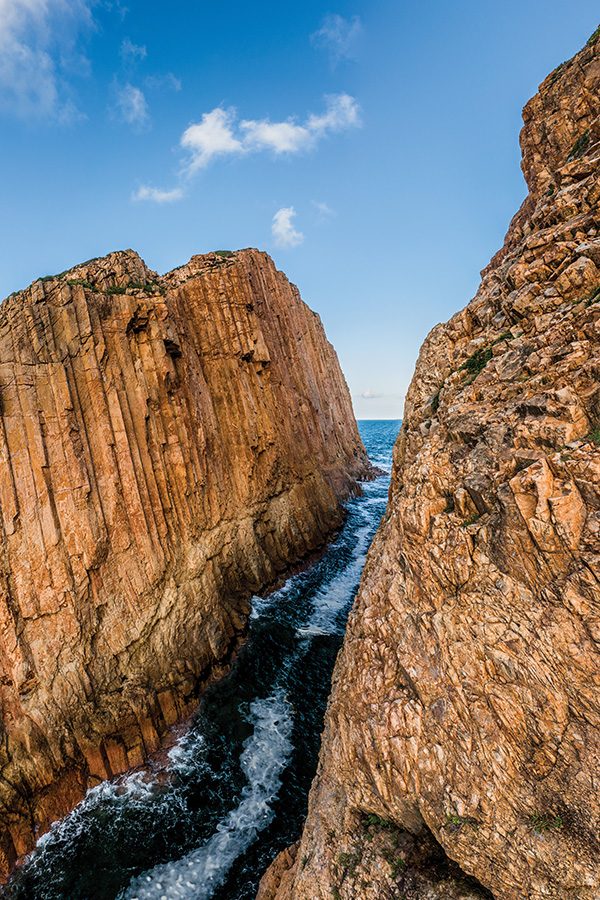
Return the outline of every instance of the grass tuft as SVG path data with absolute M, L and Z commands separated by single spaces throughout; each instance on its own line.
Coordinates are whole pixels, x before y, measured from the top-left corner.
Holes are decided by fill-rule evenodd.
M 569 162 L 582 157 L 584 154 L 590 142 L 590 133 L 588 129 L 581 135 L 576 140 L 567 158 L 567 162 Z
M 542 834 L 551 831 L 558 831 L 562 830 L 564 824 L 563 819 L 560 815 L 554 815 L 538 813 L 530 816 L 528 821 L 531 829 L 533 831 L 537 834 Z
M 451 830 L 459 830 L 466 826 L 477 829 L 479 826 L 479 822 L 474 818 L 470 816 L 461 816 L 457 814 L 448 814 L 446 817 L 446 826 Z
M 466 371 L 475 377 L 481 372 L 492 358 L 493 352 L 491 347 L 487 347 L 476 351 L 459 367 L 459 371 Z
M 464 528 L 476 523 L 481 517 L 481 513 L 474 513 L 463 521 L 460 526 Z

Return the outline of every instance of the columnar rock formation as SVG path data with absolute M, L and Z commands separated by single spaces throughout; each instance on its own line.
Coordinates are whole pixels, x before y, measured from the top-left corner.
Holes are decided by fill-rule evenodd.
M 87 786 L 141 763 L 168 727 L 191 708 L 203 683 L 229 656 L 244 628 L 251 593 L 271 584 L 290 566 L 321 545 L 342 520 L 340 502 L 369 470 L 340 366 L 318 318 L 265 254 L 248 250 L 194 257 L 188 264 L 159 279 L 133 251 L 115 253 L 35 284 L 7 299 L 0 309 L 0 504 L 2 536 L 0 575 L 0 869 L 5 873 L 39 833 L 80 799 Z
M 311 794 L 308 819 L 300 846 L 281 858 L 263 881 L 260 897 L 282 900 L 481 897 L 484 888 L 466 884 L 452 868 L 431 866 L 432 841 L 500 900 L 539 898 L 590 900 L 600 897 L 600 729 L 600 208 L 600 39 L 598 31 L 578 55 L 551 74 L 525 109 L 521 141 L 529 195 L 510 227 L 503 250 L 493 259 L 472 302 L 446 324 L 435 327 L 421 349 L 395 454 L 389 508 L 370 553 L 335 675 L 318 772 Z

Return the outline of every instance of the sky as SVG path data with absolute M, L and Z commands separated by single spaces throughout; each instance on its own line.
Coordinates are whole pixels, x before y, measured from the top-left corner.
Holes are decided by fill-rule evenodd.
M 137 0 L 0 0 L 0 297 L 86 259 L 131 246 L 152 268 L 164 273 L 196 253 L 253 246 L 267 251 L 320 315 L 346 374 L 358 418 L 399 418 L 421 342 L 432 327 L 464 306 L 476 292 L 480 271 L 501 245 L 509 222 L 525 195 L 518 142 L 522 107 L 551 69 L 581 48 L 600 20 L 597 2 L 553 0 L 370 0 L 366 2 L 197 2 Z

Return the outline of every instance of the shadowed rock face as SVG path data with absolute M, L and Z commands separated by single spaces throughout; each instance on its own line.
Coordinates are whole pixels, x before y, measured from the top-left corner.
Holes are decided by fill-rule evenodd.
M 0 306 L 0 504 L 2 535 L 0 570 L 0 870 L 4 873 L 50 823 L 74 805 L 88 786 L 141 763 L 170 725 L 192 708 L 203 683 L 229 656 L 244 628 L 251 593 L 265 587 L 322 543 L 342 521 L 340 502 L 369 471 L 338 360 L 317 317 L 265 254 L 249 249 L 232 254 L 199 256 L 161 279 L 132 251 L 116 253 L 32 285 Z
M 549 76 L 526 108 L 521 142 L 530 195 L 511 224 L 503 250 L 492 261 L 472 302 L 446 324 L 435 327 L 422 348 L 406 403 L 404 424 L 397 444 L 388 511 L 370 552 L 343 649 L 336 667 L 318 774 L 311 793 L 309 815 L 299 849 L 279 859 L 263 881 L 261 897 L 283 900 L 470 897 L 477 888 L 443 882 L 417 885 L 418 866 L 403 845 L 407 832 L 419 839 L 430 832 L 449 857 L 501 899 L 540 898 L 591 900 L 600 896 L 599 800 L 600 758 L 600 579 L 600 40 L 596 34 L 584 50 Z M 394 828 L 401 837 L 372 865 L 373 846 Z

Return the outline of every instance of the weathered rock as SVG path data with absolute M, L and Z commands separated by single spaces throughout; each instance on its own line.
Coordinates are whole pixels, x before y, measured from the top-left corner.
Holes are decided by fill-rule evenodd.
M 504 247 L 482 274 L 482 286 L 467 308 L 431 332 L 420 353 L 395 454 L 389 506 L 369 556 L 335 675 L 317 777 L 312 787 L 307 824 L 293 864 L 275 893 L 277 900 L 454 897 L 447 883 L 407 891 L 407 877 L 416 878 L 419 868 L 402 848 L 396 870 L 365 863 L 364 814 L 379 816 L 416 837 L 431 832 L 447 855 L 501 900 L 532 898 L 595 900 L 600 896 L 600 689 L 600 125 L 600 41 L 598 32 L 578 55 L 547 78 L 525 110 L 521 144 L 530 194 L 510 226 Z M 359 854 L 348 872 L 348 854 Z
M 0 503 L 2 538 L 0 569 L 0 871 L 5 872 L 51 822 L 75 804 L 88 786 L 141 763 L 170 725 L 191 709 L 204 682 L 230 654 L 245 626 L 251 593 L 268 585 L 327 539 L 343 519 L 340 502 L 369 470 L 342 373 L 319 320 L 266 255 L 248 249 L 224 257 L 209 253 L 159 279 L 133 251 L 112 254 L 53 278 L 39 280 L 0 306 Z

